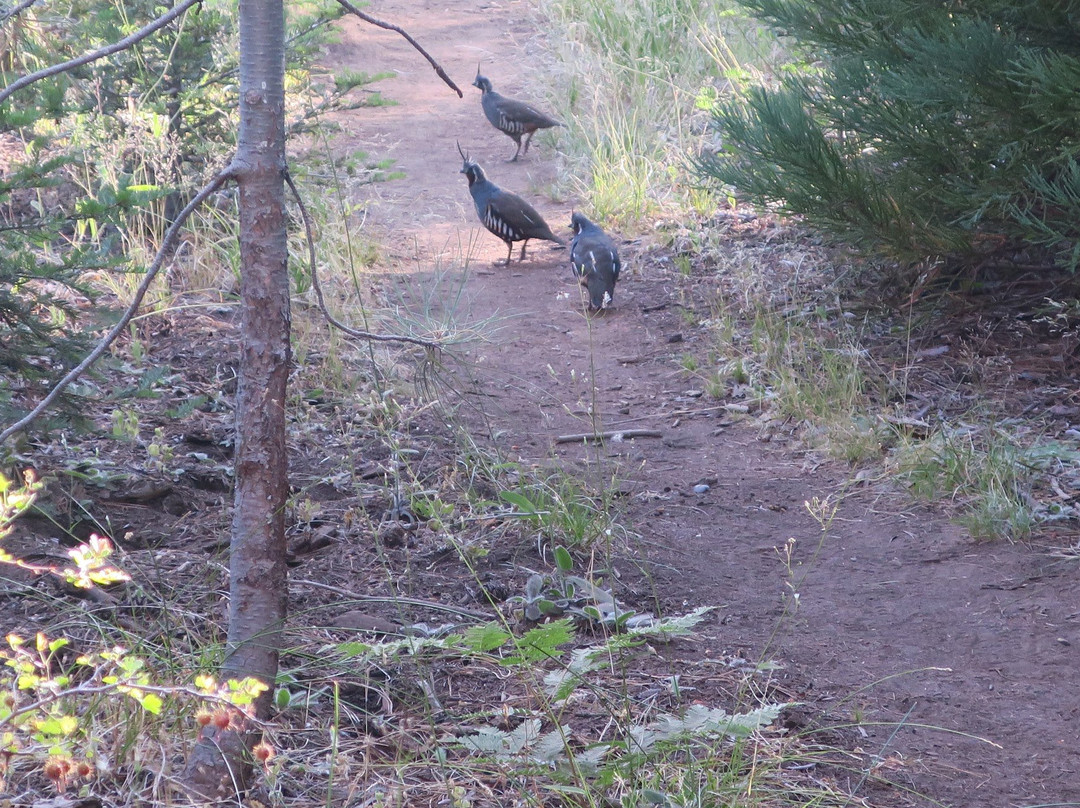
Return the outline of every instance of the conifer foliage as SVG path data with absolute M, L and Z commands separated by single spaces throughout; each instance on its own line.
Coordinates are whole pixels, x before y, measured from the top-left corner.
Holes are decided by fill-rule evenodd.
M 957 265 L 1005 264 L 1076 269 L 1080 259 L 1080 3 L 1075 0 L 945 0 L 738 0 L 742 5 L 791 41 L 804 62 L 795 70 L 781 71 L 772 86 L 759 85 L 713 110 L 723 147 L 698 159 L 701 175 L 734 188 L 756 204 L 773 204 L 853 241 L 908 261 L 942 259 Z

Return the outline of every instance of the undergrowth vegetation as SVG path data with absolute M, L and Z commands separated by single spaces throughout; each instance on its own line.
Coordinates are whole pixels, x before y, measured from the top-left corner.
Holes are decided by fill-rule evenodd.
M 1028 459 L 1051 453 L 1069 468 L 1080 449 L 1071 435 L 1045 435 L 1042 426 L 1001 418 L 1012 413 L 992 406 L 957 407 L 954 403 L 977 368 L 952 385 L 941 407 L 925 407 L 925 387 L 937 385 L 936 370 L 928 376 L 920 352 L 931 322 L 950 316 L 929 294 L 921 306 L 883 298 L 880 289 L 891 285 L 894 296 L 909 285 L 911 276 L 844 252 L 807 245 L 809 234 L 798 234 L 744 250 L 740 242 L 772 221 L 735 208 L 731 187 L 707 189 L 699 157 L 716 153 L 716 161 L 736 159 L 715 110 L 738 108 L 752 88 L 782 77 L 793 86 L 808 69 L 766 26 L 747 18 L 744 4 L 719 2 L 653 3 L 636 0 L 543 0 L 540 10 L 560 35 L 551 37 L 557 76 L 550 94 L 570 128 L 560 137 L 574 194 L 587 200 L 597 218 L 629 231 L 659 225 L 654 234 L 674 250 L 673 262 L 688 289 L 714 278 L 721 293 L 683 308 L 688 325 L 710 328 L 717 346 L 706 357 L 686 356 L 679 363 L 712 396 L 737 398 L 762 419 L 762 435 L 793 431 L 812 447 L 860 466 L 860 478 L 899 482 L 917 496 L 956 503 L 962 519 L 977 536 L 1023 538 L 1041 523 L 1078 519 L 1071 492 L 1080 486 L 1077 476 Z M 1043 332 L 1070 333 L 1072 301 L 1046 299 L 1028 307 L 1033 321 L 1051 323 Z M 817 216 L 828 218 L 830 205 L 817 200 Z M 982 360 L 972 353 L 957 362 Z M 753 169 L 768 176 L 768 164 Z
M 374 805 L 746 806 L 852 804 L 816 767 L 867 778 L 864 760 L 784 732 L 776 721 L 788 703 L 764 666 L 736 658 L 687 662 L 680 641 L 692 647 L 708 609 L 661 615 L 645 590 L 626 595 L 612 559 L 632 544 L 612 470 L 597 462 L 584 474 L 522 464 L 483 446 L 462 414 L 473 366 L 453 354 L 353 344 L 327 328 L 315 308 L 303 237 L 291 240 L 295 308 L 290 440 L 296 454 L 288 517 L 294 564 L 334 543 L 334 557 L 296 583 L 298 603 L 273 700 L 277 710 L 257 759 L 262 769 L 260 798 L 272 806 Z M 103 400 L 97 434 L 63 433 L 50 466 L 55 499 L 32 514 L 79 548 L 73 566 L 47 571 L 102 586 L 85 609 L 24 582 L 27 622 L 46 611 L 71 640 L 10 638 L 0 679 L 0 761 L 16 760 L 0 777 L 21 789 L 88 790 L 93 780 L 138 800 L 166 802 L 170 766 L 205 724 L 241 722 L 251 689 L 201 678 L 221 662 L 224 639 L 218 625 L 225 572 L 216 558 L 224 526 L 171 524 L 195 549 L 109 521 L 91 504 L 148 478 L 158 487 L 144 495 L 169 512 L 174 484 L 190 483 L 204 509 L 222 513 L 231 485 L 229 419 L 235 377 L 223 324 L 236 292 L 235 198 L 225 193 L 202 211 L 143 315 L 80 394 Z M 794 259 L 734 249 L 710 228 L 719 200 L 696 188 L 687 159 L 711 137 L 704 124 L 716 98 L 737 88 L 777 46 L 731 9 L 708 1 L 544 0 L 543 9 L 563 36 L 553 44 L 562 65 L 555 95 L 565 99 L 573 193 L 587 199 L 600 218 L 630 226 L 657 216 L 681 222 L 668 232 L 684 282 L 722 277 L 703 307 L 685 306 L 686 325 L 715 335 L 708 357 L 683 356 L 680 372 L 703 382 L 707 394 L 739 402 L 772 435 L 795 429 L 813 447 L 853 462 L 879 464 L 920 495 L 961 499 L 974 534 L 1021 536 L 1041 521 L 1077 517 L 1032 496 L 1040 481 L 1080 473 L 1077 447 L 1008 429 L 961 429 L 908 415 L 910 355 L 890 364 L 868 348 L 880 327 L 814 264 L 759 280 L 760 267 Z M 95 155 L 92 161 L 57 164 L 84 204 L 72 242 L 93 252 L 91 283 L 122 303 L 158 245 L 172 205 L 229 152 L 230 45 L 212 40 L 217 65 L 192 111 L 227 134 L 169 133 L 171 117 L 131 91 L 109 95 L 131 139 L 75 114 L 60 127 L 43 118 L 25 125 L 28 143 L 47 133 L 54 147 Z M 300 39 L 292 66 L 291 127 L 316 144 L 295 175 L 320 232 L 318 267 L 329 310 L 361 328 L 464 346 L 497 332 L 499 320 L 468 320 L 459 309 L 464 280 L 440 265 L 416 288 L 383 287 L 366 273 L 383 255 L 357 224 L 347 189 L 395 177 L 392 165 L 368 154 L 338 155 L 318 126 L 321 114 L 379 75 L 320 76 L 310 67 L 312 41 Z M 93 578 L 109 553 L 78 536 L 99 520 L 128 545 L 116 562 L 127 578 Z M 167 349 L 177 362 L 194 349 L 211 356 L 195 379 L 151 358 Z M 292 21 L 297 30 L 315 30 L 331 12 L 322 4 Z M 30 506 L 24 495 L 0 515 L 0 534 Z M 414 597 L 418 580 L 432 581 L 446 603 Z M 345 611 L 390 606 L 396 624 Z M 64 333 L 68 308 L 40 297 L 55 322 Z M 178 338 L 171 333 L 182 311 L 200 315 Z M 152 85 L 157 75 L 135 60 L 124 66 Z M 430 436 L 444 429 L 459 439 L 447 448 Z M 42 107 L 54 110 L 56 89 L 42 91 Z M 593 405 L 588 428 L 600 431 Z M 25 568 L 12 554 L 0 562 Z M 371 94 L 362 103 L 391 103 Z
M 259 795 L 269 805 L 321 805 L 347 798 L 382 805 L 460 805 L 527 804 L 541 793 L 545 804 L 801 805 L 843 806 L 846 796 L 810 772 L 825 763 L 859 774 L 861 760 L 784 733 L 776 723 L 787 702 L 772 695 L 771 667 L 738 660 L 697 660 L 693 640 L 710 608 L 663 616 L 626 605 L 602 566 L 616 513 L 601 513 L 578 482 L 549 478 L 493 456 L 448 467 L 430 464 L 428 438 L 416 430 L 429 408 L 389 394 L 351 411 L 339 432 L 314 421 L 296 424 L 296 445 L 318 438 L 318 476 L 298 475 L 289 520 L 299 535 L 318 533 L 327 524 L 351 525 L 352 536 L 376 541 L 373 573 L 386 581 L 354 594 L 337 574 L 311 581 L 298 574 L 291 583 L 301 607 L 294 613 L 273 699 L 275 714 L 254 754 L 261 771 Z M 11 762 L 1 774 L 8 790 L 122 794 L 157 805 L 172 800 L 171 770 L 158 762 L 178 759 L 203 726 L 237 726 L 248 719 L 252 683 L 217 683 L 205 674 L 220 664 L 224 637 L 206 614 L 212 613 L 225 571 L 178 549 L 137 550 L 130 533 L 119 556 L 74 550 L 72 575 L 85 568 L 101 586 L 98 608 L 76 617 L 63 597 L 42 592 L 35 611 L 47 610 L 60 640 L 9 638 L 10 651 L 1 651 L 0 741 Z M 431 557 L 431 548 L 450 547 L 473 573 L 471 585 L 507 606 L 494 612 L 434 603 L 410 596 L 415 564 Z M 551 565 L 522 579 L 518 595 L 495 594 L 481 566 L 488 554 L 536 544 Z M 364 423 L 367 449 L 386 447 L 392 479 L 369 482 L 352 461 L 355 423 Z M 374 509 L 310 499 L 307 492 L 326 485 L 358 487 L 366 498 L 395 492 Z M 26 512 L 42 485 L 28 489 L 2 487 L 5 525 Z M 195 474 L 205 460 L 159 452 L 156 460 L 177 474 Z M 397 626 L 363 617 L 374 600 L 393 606 L 400 615 Z M 368 554 L 340 546 L 337 564 L 355 565 Z M 373 628 L 386 638 L 359 638 L 350 626 Z M 109 607 L 116 600 L 132 604 L 131 619 Z M 128 430 L 136 440 L 142 428 L 136 416 Z M 436 619 L 416 620 L 417 606 Z
M 700 281 L 703 272 L 717 272 L 716 289 L 697 306 L 708 311 L 699 324 L 710 332 L 713 348 L 703 357 L 684 355 L 679 365 L 687 377 L 697 379 L 709 395 L 734 401 L 756 418 L 763 439 L 783 436 L 853 465 L 853 478 L 858 484 L 901 485 L 916 498 L 948 504 L 975 538 L 1025 539 L 1041 527 L 1075 524 L 1080 517 L 1071 492 L 1080 488 L 1080 443 L 1075 428 L 1048 426 L 1054 412 L 1024 417 L 1010 398 L 984 397 L 982 390 L 1015 384 L 1008 359 L 981 356 L 979 347 L 958 336 L 958 352 L 941 333 L 977 334 L 988 345 L 1012 328 L 1009 320 L 999 323 L 977 319 L 945 327 L 929 301 L 897 313 L 872 290 L 852 288 L 850 273 L 836 271 L 837 263 L 853 259 L 834 250 L 785 241 L 773 246 L 743 239 L 737 227 L 727 231 L 736 237 L 722 246 L 704 237 L 696 257 L 692 284 Z M 1038 311 L 1059 311 L 1062 305 L 1029 300 L 1024 319 L 1034 324 L 1024 335 L 1027 340 L 1040 333 Z

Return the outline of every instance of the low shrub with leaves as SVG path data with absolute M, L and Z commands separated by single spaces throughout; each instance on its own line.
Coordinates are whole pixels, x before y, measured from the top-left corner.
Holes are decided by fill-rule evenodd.
M 137 733 L 147 728 L 147 717 L 162 717 L 168 699 L 176 707 L 178 697 L 214 705 L 214 711 L 204 709 L 195 717 L 198 725 L 241 726 L 264 685 L 254 680 L 227 683 L 222 687 L 211 677 L 200 677 L 195 688 L 157 685 L 145 660 L 118 646 L 69 658 L 72 651 L 68 639 L 50 639 L 39 632 L 32 644 L 13 634 L 7 637 L 8 648 L 0 650 L 0 741 L 0 790 L 6 778 L 38 771 L 61 792 L 79 780 L 93 778 L 138 755 Z
M 765 790 L 774 789 L 763 757 L 752 767 L 743 756 L 744 749 L 780 740 L 780 734 L 769 730 L 786 704 L 761 703 L 734 711 L 699 700 L 687 705 L 678 675 L 669 680 L 669 707 L 660 711 L 652 698 L 639 698 L 626 691 L 628 672 L 641 670 L 643 661 L 677 638 L 692 637 L 710 608 L 702 607 L 684 615 L 656 619 L 583 645 L 570 616 L 550 621 L 518 634 L 497 620 L 438 638 L 414 636 L 373 644 L 350 642 L 324 648 L 319 655 L 335 669 L 374 666 L 385 672 L 423 670 L 427 663 L 436 662 L 442 671 L 456 658 L 468 669 L 493 668 L 501 690 L 516 695 L 504 705 L 483 704 L 480 712 L 465 717 L 468 727 L 446 732 L 450 719 L 443 717 L 432 724 L 434 756 L 448 782 L 473 781 L 481 794 L 490 779 L 500 796 L 541 792 L 578 796 L 571 804 L 678 805 L 689 792 L 714 795 L 717 804 L 752 805 Z M 397 761 L 393 777 L 403 778 L 400 767 L 410 765 Z
M 554 550 L 556 569 L 550 574 L 533 574 L 528 578 L 524 595 L 508 598 L 508 603 L 520 606 L 523 619 L 530 622 L 537 622 L 546 618 L 568 616 L 583 624 L 593 627 L 603 627 L 611 631 L 622 631 L 630 627 L 647 623 L 653 619 L 651 615 L 639 615 L 633 610 L 620 607 L 611 592 L 578 575 L 573 574 L 573 559 L 566 547 L 558 546 Z
M 147 661 L 118 645 L 79 652 L 69 639 L 37 632 L 32 641 L 10 632 L 5 639 L 6 647 L 0 647 L 0 792 L 7 791 L 7 784 L 41 775 L 60 792 L 100 775 L 116 775 L 116 768 L 140 757 L 139 738 L 154 717 L 173 727 L 176 713 L 194 713 L 181 704 L 207 705 L 195 717 L 196 725 L 241 726 L 265 685 L 252 679 L 219 683 L 211 676 L 196 677 L 194 688 L 160 683 Z M 0 547 L 0 563 L 20 567 L 40 575 L 53 575 L 82 590 L 129 580 L 129 575 L 111 564 L 112 545 L 107 539 L 93 535 L 89 541 L 67 551 L 73 564 L 60 568 L 27 563 Z M 0 542 L 10 534 L 12 522 L 28 510 L 44 486 L 27 472 L 22 486 L 15 486 L 0 474 Z M 166 706 L 171 705 L 173 715 L 167 715 Z

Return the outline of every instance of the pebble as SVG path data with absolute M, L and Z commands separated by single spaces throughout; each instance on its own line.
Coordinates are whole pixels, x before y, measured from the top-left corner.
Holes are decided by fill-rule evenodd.
M 710 489 L 710 485 L 702 483 L 694 486 L 693 491 L 696 494 L 702 494 L 707 493 Z

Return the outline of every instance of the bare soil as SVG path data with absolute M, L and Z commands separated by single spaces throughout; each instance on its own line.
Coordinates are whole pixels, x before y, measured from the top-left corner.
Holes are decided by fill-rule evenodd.
M 668 254 L 646 240 L 620 241 L 628 264 L 609 313 L 586 318 L 564 249 L 536 243 L 523 263 L 495 267 L 506 247 L 478 225 L 460 168 L 455 140 L 503 187 L 527 196 L 566 237 L 573 200 L 550 201 L 538 192 L 555 176 L 551 140 L 538 138 L 526 159 L 510 165 L 513 143 L 486 123 L 471 81 L 479 61 L 502 93 L 525 95 L 538 53 L 536 22 L 529 7 L 517 2 L 441 5 L 420 0 L 372 10 L 403 26 L 428 48 L 467 94 L 458 100 L 399 36 L 345 20 L 343 38 L 327 51 L 327 64 L 359 70 L 396 69 L 378 88 L 397 104 L 350 115 L 338 145 L 394 159 L 407 178 L 357 189 L 354 197 L 387 253 L 380 264 L 403 299 L 419 300 L 450 278 L 464 284 L 456 315 L 461 322 L 500 318 L 484 343 L 473 343 L 455 377 L 460 395 L 444 400 L 504 454 L 540 468 L 571 470 L 614 506 L 632 539 L 618 550 L 609 575 L 623 601 L 642 611 L 677 615 L 702 604 L 719 607 L 692 642 L 675 642 L 651 665 L 692 678 L 706 704 L 722 690 L 720 671 L 769 660 L 780 666 L 764 686 L 770 698 L 799 703 L 782 718 L 787 729 L 850 750 L 853 768 L 824 771 L 858 799 L 880 806 L 940 804 L 958 808 L 1080 804 L 1080 692 L 1074 685 L 1080 664 L 1080 564 L 1052 553 L 1076 540 L 1069 532 L 1039 535 L 1026 544 L 974 541 L 940 509 L 920 505 L 888 484 L 852 485 L 852 470 L 817 458 L 735 401 L 706 396 L 678 366 L 682 354 L 707 355 L 712 337 L 684 312 L 706 307 L 719 281 L 703 268 L 690 278 L 677 273 Z M 220 554 L 228 540 L 230 414 L 227 405 L 203 408 L 180 423 L 161 411 L 203 393 L 213 401 L 230 401 L 235 368 L 234 325 L 226 311 L 176 320 L 149 319 L 142 326 L 148 361 L 175 371 L 157 402 L 122 399 L 139 410 L 142 442 L 160 425 L 185 475 L 170 479 L 129 448 L 103 437 L 83 440 L 89 467 L 115 474 L 116 483 L 67 483 L 67 506 L 53 504 L 52 519 L 22 519 L 7 549 L 40 561 L 63 558 L 57 525 L 80 537 L 103 530 L 115 538 L 139 584 L 140 599 L 121 610 L 132 629 L 180 596 L 190 606 L 171 615 L 202 637 L 222 618 Z M 418 485 L 453 473 L 453 454 L 439 410 L 401 403 L 402 428 L 390 435 L 363 434 L 354 426 L 380 410 L 325 398 L 306 394 L 294 421 L 292 483 L 299 505 L 291 516 L 293 632 L 376 619 L 440 622 L 445 614 L 420 608 L 406 616 L 371 603 L 348 615 L 353 594 L 401 594 L 481 611 L 492 607 L 437 530 L 400 531 L 393 523 L 407 446 Z M 493 593 L 517 593 L 529 571 L 550 564 L 522 536 L 495 520 L 475 537 L 491 551 L 479 564 L 479 580 Z M 16 572 L 4 580 L 3 631 L 56 624 L 44 579 Z M 997 387 L 997 394 L 1025 399 L 1075 408 L 1078 364 L 1069 356 L 1041 364 L 1039 389 Z M 597 430 L 653 429 L 658 436 L 595 443 L 556 441 L 556 437 Z M 494 686 L 458 672 L 453 693 L 439 691 L 441 707 L 451 713 L 465 696 Z M 981 343 L 986 352 L 1009 355 L 1016 367 L 1034 361 L 1024 341 Z M 34 458 L 42 472 L 71 466 L 68 447 L 43 447 Z M 777 238 L 774 222 L 738 226 L 730 222 L 731 240 Z M 824 526 L 805 506 L 816 498 L 837 505 Z M 76 638 L 86 628 L 69 615 L 63 629 Z M 451 293 L 436 294 L 437 306 L 451 307 Z M 645 669 L 635 686 L 655 685 Z M 362 357 L 346 370 L 365 374 Z
M 499 91 L 518 96 L 536 88 L 528 73 L 538 50 L 534 18 L 523 4 L 494 2 L 442 10 L 417 0 L 396 5 L 393 16 L 433 50 L 467 95 L 462 102 L 437 83 L 402 42 L 353 27 L 334 53 L 355 66 L 414 65 L 380 87 L 401 106 L 374 111 L 357 122 L 356 141 L 395 158 L 409 179 L 380 188 L 369 221 L 384 228 L 412 260 L 418 248 L 426 263 L 466 243 L 476 264 L 466 286 L 473 313 L 507 318 L 476 359 L 485 398 L 504 446 L 526 458 L 595 474 L 613 470 L 627 494 L 625 518 L 642 540 L 635 545 L 651 572 L 650 591 L 665 612 L 705 604 L 723 607 L 699 647 L 703 657 L 778 660 L 789 697 L 806 705 L 791 722 L 799 728 L 860 723 L 853 736 L 879 774 L 912 790 L 872 795 L 885 805 L 919 801 L 915 794 L 954 807 L 1080 803 L 1080 696 L 1070 684 L 1080 663 L 1080 570 L 1075 562 L 1050 555 L 1064 536 L 1038 536 L 1028 544 L 978 543 L 936 509 L 914 504 L 904 491 L 847 487 L 852 471 L 770 442 L 753 419 L 737 419 L 718 401 L 698 396 L 677 362 L 684 352 L 707 353 L 710 337 L 678 314 L 686 298 L 671 262 L 633 242 L 622 245 L 630 267 L 617 288 L 615 310 L 591 320 L 583 316 L 565 253 L 540 245 L 523 264 L 487 268 L 505 254 L 503 244 L 478 227 L 453 144 L 458 139 L 496 183 L 533 200 L 557 230 L 568 225 L 573 200 L 553 204 L 538 193 L 555 171 L 550 148 L 541 140 L 519 164 L 505 163 L 514 144 L 487 124 L 470 81 L 479 60 Z M 601 451 L 553 441 L 557 435 L 592 432 L 591 406 L 604 430 L 655 428 L 663 437 L 611 442 Z M 824 531 L 803 503 L 831 496 L 840 506 Z M 1020 368 L 1031 362 L 1032 345 L 994 341 L 982 355 L 1004 350 Z M 1062 386 L 1076 388 L 1078 365 L 1075 356 L 1050 368 Z M 705 495 L 692 492 L 702 481 L 711 486 Z M 790 566 L 782 549 L 793 538 Z M 699 278 L 704 299 L 711 279 Z

